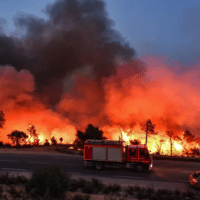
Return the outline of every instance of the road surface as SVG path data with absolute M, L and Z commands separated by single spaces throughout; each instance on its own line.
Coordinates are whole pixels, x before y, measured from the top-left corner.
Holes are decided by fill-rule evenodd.
M 165 184 L 170 186 L 170 184 L 172 188 L 180 186 L 185 189 L 191 189 L 188 182 L 189 176 L 194 171 L 200 170 L 200 164 L 194 162 L 172 161 L 154 160 L 154 166 L 152 172 L 144 172 L 140 173 L 125 169 L 117 168 L 105 168 L 104 170 L 98 171 L 92 168 L 84 166 L 84 162 L 82 157 L 78 155 L 37 155 L 15 154 L 8 154 L 0 153 L 0 171 L 30 172 L 31 172 L 41 167 L 46 167 L 52 164 L 58 164 L 64 172 L 72 174 L 75 178 L 81 177 L 86 178 L 90 177 L 94 177 L 98 178 L 107 182 L 116 182 L 121 184 L 126 183 L 124 184 L 138 183 L 139 185 L 144 184 L 148 182 L 150 184 L 163 186 L 163 188 L 166 188 Z

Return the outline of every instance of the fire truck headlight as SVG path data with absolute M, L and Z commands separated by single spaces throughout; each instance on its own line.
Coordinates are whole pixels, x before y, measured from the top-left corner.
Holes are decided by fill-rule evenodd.
M 149 170 L 151 170 L 153 166 L 152 162 L 149 166 Z

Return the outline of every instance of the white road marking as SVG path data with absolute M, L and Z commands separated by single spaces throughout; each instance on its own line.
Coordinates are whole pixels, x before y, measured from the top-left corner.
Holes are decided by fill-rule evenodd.
M 159 165 L 165 165 L 169 166 L 171 164 L 162 163 L 164 164 L 159 163 Z
M 181 171 L 184 173 L 193 173 L 193 171 Z
M 81 166 L 83 165 L 73 164 L 62 164 L 65 166 L 69 166 L 67 165 L 74 166 Z
M 136 177 L 122 176 L 114 175 L 114 177 L 119 178 L 123 178 L 136 179 L 143 179 L 143 177 Z
M 70 172 L 66 172 L 69 173 L 73 175 L 82 175 L 82 173 Z
M 15 157 L 34 157 L 36 156 L 30 155 L 15 155 Z
M 34 161 L 28 163 L 37 164 L 51 164 L 47 162 L 32 162 Z
M 55 159 L 63 159 L 70 160 L 68 159 L 73 160 L 78 160 L 76 158 L 72 158 L 64 157 L 55 157 Z
M 184 183 L 189 183 L 189 181 L 181 180 L 178 181 Z
M 0 160 L 0 162 L 20 162 L 17 160 Z

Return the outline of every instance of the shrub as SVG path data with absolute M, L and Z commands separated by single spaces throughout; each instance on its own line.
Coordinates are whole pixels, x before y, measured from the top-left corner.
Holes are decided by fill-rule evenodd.
M 86 187 L 84 186 L 88 183 L 87 182 L 85 179 L 81 178 L 80 177 L 77 181 L 77 187 L 79 188 L 81 188 Z
M 165 189 L 158 189 L 157 194 L 166 195 L 164 194 L 171 196 L 172 195 L 172 191 Z
M 149 196 L 148 200 L 161 200 L 162 198 L 162 197 L 159 193 L 159 195 L 155 193 L 152 193 L 150 197 Z
M 129 187 L 125 189 L 125 192 L 130 195 L 133 195 L 134 194 L 134 190 L 133 186 L 127 186 Z
M 158 197 L 163 200 L 169 200 L 173 199 L 173 192 L 171 190 L 165 189 L 159 189 L 155 192 Z
M 13 184 L 23 184 L 27 183 L 27 178 L 25 176 L 21 176 L 13 177 L 15 176 L 10 176 L 8 172 L 6 172 L 0 175 L 0 184 L 12 185 Z
M 17 145 L 12 148 L 20 149 L 21 147 L 21 145 L 19 144 L 15 144 Z
M 3 187 L 4 186 L 0 185 L 0 200 L 3 194 Z
M 12 185 L 16 183 L 16 178 L 13 176 L 8 176 L 8 177 L 4 183 L 7 185 Z
M 184 197 L 187 197 L 193 199 L 195 195 L 194 193 L 188 190 L 187 191 L 182 193 L 183 198 Z
M 9 178 L 9 174 L 10 173 L 6 172 L 0 175 L 0 184 L 4 184 L 8 179 Z
M 136 185 L 133 187 L 133 189 L 134 191 L 139 192 L 142 188 L 140 186 Z
M 162 196 L 162 200 L 172 200 L 174 198 L 170 195 L 165 194 L 163 195 Z M 176 200 L 178 199 L 176 198 L 175 198 Z
M 102 190 L 103 193 L 106 194 L 110 194 L 112 190 L 112 185 L 108 184 L 110 185 L 104 185 L 103 189 Z
M 151 194 L 155 192 L 154 188 L 150 187 L 149 186 L 146 190 L 146 192 L 149 198 L 151 195 Z
M 174 189 L 174 195 L 179 196 L 181 194 L 180 190 L 176 189 L 175 191 Z
M 84 192 L 82 193 L 87 193 L 92 194 L 94 189 L 93 190 L 93 186 L 92 182 L 87 182 L 85 186 L 84 186 L 82 190 Z
M 101 191 L 103 187 L 103 183 L 101 182 L 96 178 L 92 178 L 92 183 L 94 188 L 98 190 L 96 191 Z
M 3 200 L 9 200 L 9 199 L 6 194 L 3 194 L 2 197 Z
M 28 180 L 25 176 L 17 176 L 16 179 L 15 183 L 16 182 L 18 184 L 25 184 L 29 181 Z
M 70 178 L 69 175 L 66 174 L 61 172 L 61 168 L 60 170 L 59 166 L 54 165 L 46 168 L 41 168 L 37 170 L 33 173 L 32 178 L 28 181 L 26 185 L 26 189 L 27 193 L 30 193 L 32 189 L 32 193 L 34 193 L 39 196 L 42 196 L 47 195 L 54 198 L 57 198 L 63 195 L 65 191 L 69 189 Z
M 150 196 L 146 189 L 142 188 L 141 190 L 137 192 L 136 197 L 136 198 L 140 199 L 144 199 Z
M 75 192 L 76 191 L 78 187 L 77 186 L 77 181 L 73 179 L 71 181 L 70 179 L 69 189 L 68 190 L 72 192 Z
M 7 143 L 3 146 L 6 148 L 12 148 L 12 145 L 8 143 Z
M 15 186 L 10 186 L 8 190 L 7 188 L 7 192 L 11 194 L 11 196 L 13 196 L 15 198 L 20 198 L 21 196 L 21 190 L 20 192 L 16 190 Z
M 24 144 L 23 147 L 26 148 L 31 148 L 34 147 L 30 144 Z
M 89 200 L 90 199 L 90 195 L 82 195 L 78 194 L 76 195 L 71 199 L 74 200 Z
M 113 184 L 112 187 L 111 192 L 112 190 L 112 194 L 113 193 L 121 191 L 121 185 L 117 184 Z

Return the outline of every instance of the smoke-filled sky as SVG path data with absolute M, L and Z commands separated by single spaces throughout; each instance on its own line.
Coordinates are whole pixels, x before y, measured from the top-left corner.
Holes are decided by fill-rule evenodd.
M 160 54 L 168 55 L 172 58 L 184 63 L 191 62 L 195 62 L 199 57 L 200 51 L 199 47 L 200 37 L 199 33 L 200 29 L 200 0 L 187 1 L 189 0 L 164 1 L 156 0 L 148 1 L 150 0 L 125 0 L 127 1 L 119 0 L 106 0 L 106 8 L 109 17 L 113 20 L 114 26 L 130 44 L 136 51 L 138 56 L 146 54 Z M 0 18 L 1 16 L 0 25 L 3 27 L 7 34 L 13 34 L 17 36 L 20 36 L 25 32 L 15 28 L 15 18 L 19 13 L 30 14 L 34 15 L 38 17 L 47 19 L 48 17 L 45 13 L 46 4 L 47 5 L 54 2 L 54 0 L 33 0 L 35 1 L 27 0 L 0 0 Z
M 90 123 L 102 127 L 115 127 L 132 128 L 148 119 L 152 120 L 160 131 L 175 130 L 181 134 L 187 128 L 198 136 L 200 128 L 200 93 L 199 66 L 200 50 L 199 46 L 200 38 L 199 32 L 200 28 L 200 2 L 196 0 L 190 2 L 185 0 L 170 1 L 148 0 L 106 0 L 33 0 L 8 0 L 0 2 L 0 105 L 7 119 L 4 132 L 22 128 L 26 130 L 28 124 L 34 124 L 39 131 L 46 135 L 57 135 L 62 136 L 68 129 L 71 135 L 75 136 L 75 129 L 85 127 Z

